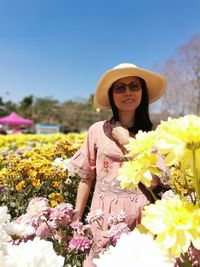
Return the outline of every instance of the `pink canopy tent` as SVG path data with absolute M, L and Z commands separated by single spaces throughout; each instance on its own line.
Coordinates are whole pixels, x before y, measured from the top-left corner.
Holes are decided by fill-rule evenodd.
M 25 119 L 21 117 L 14 112 L 9 115 L 5 117 L 1 118 L 0 119 L 0 124 L 3 124 L 13 126 L 28 126 L 33 124 L 33 121 L 28 119 Z

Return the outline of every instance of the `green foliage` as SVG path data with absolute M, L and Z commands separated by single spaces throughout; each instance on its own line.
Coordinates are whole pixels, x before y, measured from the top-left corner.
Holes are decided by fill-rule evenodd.
M 93 96 L 91 95 L 87 100 L 80 102 L 71 101 L 71 100 L 61 103 L 58 101 L 49 97 L 39 98 L 35 98 L 31 95 L 25 97 L 17 104 L 12 103 L 11 101 L 4 103 L 2 98 L 0 98 L 0 104 L 2 101 L 4 107 L 6 108 L 4 112 L 3 109 L 0 114 L 1 117 L 9 114 L 14 111 L 15 111 L 21 116 L 28 119 L 32 119 L 35 123 L 50 124 L 59 124 L 62 132 L 66 133 L 71 132 L 80 132 L 84 131 L 88 129 L 90 125 L 97 121 L 107 119 L 111 117 L 111 113 L 110 110 L 100 110 L 100 112 L 97 112 L 93 104 Z

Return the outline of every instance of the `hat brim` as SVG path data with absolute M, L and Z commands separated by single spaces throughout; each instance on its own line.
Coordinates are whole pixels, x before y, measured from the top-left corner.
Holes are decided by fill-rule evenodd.
M 128 68 L 120 68 L 112 69 L 104 73 L 100 79 L 97 85 L 96 92 L 94 98 L 94 103 L 96 107 L 101 108 L 110 108 L 109 98 L 108 96 L 108 92 L 111 87 L 113 83 L 122 78 L 130 76 L 135 76 L 140 77 L 145 80 L 147 86 L 149 99 L 149 103 L 155 102 L 157 100 L 164 94 L 167 85 L 167 81 L 166 78 L 159 74 L 140 68 L 126 67 Z

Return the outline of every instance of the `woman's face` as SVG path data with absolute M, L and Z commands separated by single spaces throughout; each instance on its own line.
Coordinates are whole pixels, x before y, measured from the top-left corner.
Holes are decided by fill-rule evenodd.
M 138 106 L 140 105 L 142 94 L 142 88 L 139 77 L 129 76 L 131 77 L 125 77 L 118 80 L 114 83 L 112 87 L 113 97 L 114 102 L 119 111 L 135 111 Z

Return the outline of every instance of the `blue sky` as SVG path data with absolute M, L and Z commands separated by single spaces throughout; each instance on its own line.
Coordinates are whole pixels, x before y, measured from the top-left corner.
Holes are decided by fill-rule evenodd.
M 37 97 L 51 97 L 62 102 L 69 99 L 86 98 L 94 92 L 98 79 L 104 71 L 122 62 L 130 62 L 142 67 L 153 70 L 157 65 L 161 65 L 169 58 L 174 55 L 176 48 L 189 41 L 192 36 L 200 33 L 200 0 L 81 0 L 0 0 L 0 95 L 5 100 L 19 101 L 31 94 Z

